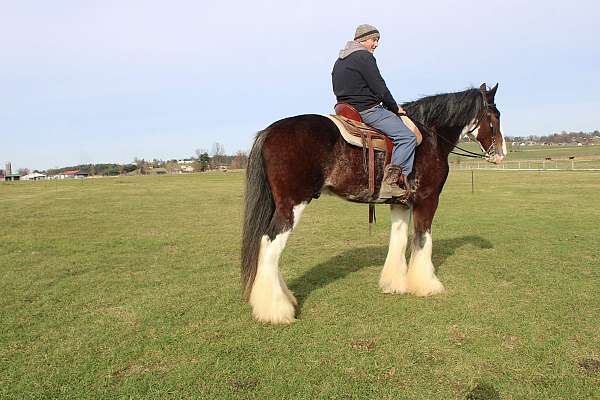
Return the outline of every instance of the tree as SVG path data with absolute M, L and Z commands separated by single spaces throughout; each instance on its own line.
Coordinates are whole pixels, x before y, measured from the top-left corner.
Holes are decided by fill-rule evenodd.
M 143 175 L 147 173 L 147 171 L 148 167 L 146 161 L 142 158 L 143 159 L 138 159 L 137 157 L 133 159 L 140 174 Z
M 28 168 L 19 168 L 17 172 L 18 172 L 18 175 L 22 176 L 27 175 L 31 172 L 30 171 Z
M 210 160 L 210 158 L 207 151 L 203 149 L 196 149 L 195 152 L 196 156 L 192 165 L 192 166 L 196 172 L 203 172 L 207 170 L 209 166 Z
M 195 150 L 196 159 L 199 159 L 201 155 L 206 154 L 208 155 L 208 151 L 207 150 L 203 148 L 200 148 Z M 193 156 L 192 158 L 194 158 Z
M 125 164 L 123 167 L 123 172 L 125 173 L 129 173 L 135 171 L 137 168 L 138 167 L 134 164 Z
M 213 144 L 212 151 L 212 161 L 213 167 L 215 167 L 221 165 L 225 163 L 225 149 L 223 144 L 216 142 Z
M 170 174 L 180 173 L 181 171 L 181 167 L 178 163 L 177 160 L 170 160 L 166 162 L 165 162 L 163 166 Z
M 247 164 L 248 158 L 248 157 L 247 153 L 240 150 L 236 153 L 236 154 L 234 158 L 231 163 L 231 168 L 234 169 L 245 169 Z

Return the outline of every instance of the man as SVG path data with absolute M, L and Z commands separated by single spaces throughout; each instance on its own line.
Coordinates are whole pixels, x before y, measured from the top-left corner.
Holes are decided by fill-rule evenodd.
M 392 139 L 394 145 L 390 164 L 386 167 L 380 191 L 379 198 L 385 199 L 404 196 L 406 192 L 397 182 L 407 182 L 407 176 L 412 172 L 416 142 L 415 136 L 404 124 L 397 113 L 401 110 L 388 89 L 378 69 L 373 53 L 378 46 L 380 35 L 379 31 L 372 25 L 364 24 L 357 27 L 353 41 L 349 41 L 345 48 L 341 50 L 333 68 L 332 75 L 333 90 L 338 102 L 348 103 L 358 110 L 364 122 L 369 125 L 382 131 Z

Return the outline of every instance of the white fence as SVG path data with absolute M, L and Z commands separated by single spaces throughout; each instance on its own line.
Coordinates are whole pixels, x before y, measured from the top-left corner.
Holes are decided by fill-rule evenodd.
M 457 170 L 475 170 L 479 169 L 486 170 L 543 171 L 600 171 L 600 159 L 584 159 L 580 160 L 570 159 L 559 159 L 551 160 L 526 160 L 506 161 L 498 165 L 483 161 L 454 161 L 450 162 L 450 168 Z

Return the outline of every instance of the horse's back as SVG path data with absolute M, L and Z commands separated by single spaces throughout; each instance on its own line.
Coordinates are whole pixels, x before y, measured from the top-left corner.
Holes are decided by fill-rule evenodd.
M 265 131 L 269 137 L 277 137 L 282 136 L 291 141 L 316 141 L 322 143 L 326 146 L 331 146 L 338 140 L 339 132 L 334 123 L 328 118 L 322 115 L 314 114 L 304 114 L 281 119 L 271 124 Z
M 304 164 L 308 162 L 318 162 L 321 166 L 329 159 L 340 136 L 337 127 L 329 118 L 315 114 L 306 114 L 285 118 L 275 122 L 265 129 L 264 134 L 267 135 L 264 140 L 263 151 L 263 156 L 266 161 L 272 159 L 279 164 L 288 163 L 297 163 Z
M 262 148 L 262 155 L 265 169 L 276 198 L 278 192 L 294 193 L 294 197 L 299 200 L 306 201 L 320 191 L 325 180 L 325 176 L 331 165 L 335 160 L 335 146 L 340 136 L 336 126 L 330 119 L 321 115 L 311 114 L 306 114 L 285 118 L 275 122 L 265 129 L 261 134 L 266 135 Z

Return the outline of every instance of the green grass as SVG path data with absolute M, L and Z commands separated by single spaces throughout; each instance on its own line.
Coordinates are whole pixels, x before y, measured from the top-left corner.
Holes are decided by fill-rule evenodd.
M 514 146 L 508 145 L 508 155 L 504 163 L 497 166 L 490 164 L 483 160 L 471 159 L 466 158 L 453 154 L 449 157 L 452 167 L 462 169 L 484 168 L 513 169 L 550 169 L 573 170 L 596 169 L 600 170 L 600 145 L 586 146 L 560 146 L 556 145 L 548 146 L 539 145 L 525 146 Z M 460 147 L 473 152 L 481 153 L 479 144 L 472 142 L 460 144 Z
M 252 321 L 249 306 L 241 302 L 239 284 L 239 246 L 243 181 L 243 173 L 216 173 L 185 176 L 137 177 L 0 184 L 0 399 L 80 398 L 85 399 L 243 398 L 420 399 L 555 399 L 600 397 L 600 238 L 599 173 L 578 172 L 513 172 L 475 171 L 475 193 L 471 193 L 471 172 L 452 171 L 434 222 L 434 263 L 448 292 L 431 298 L 383 295 L 376 286 L 387 249 L 389 222 L 387 207 L 378 206 L 379 220 L 371 237 L 367 236 L 367 207 L 325 196 L 309 205 L 280 262 L 287 282 L 301 303 L 300 319 L 292 326 L 269 326 Z

